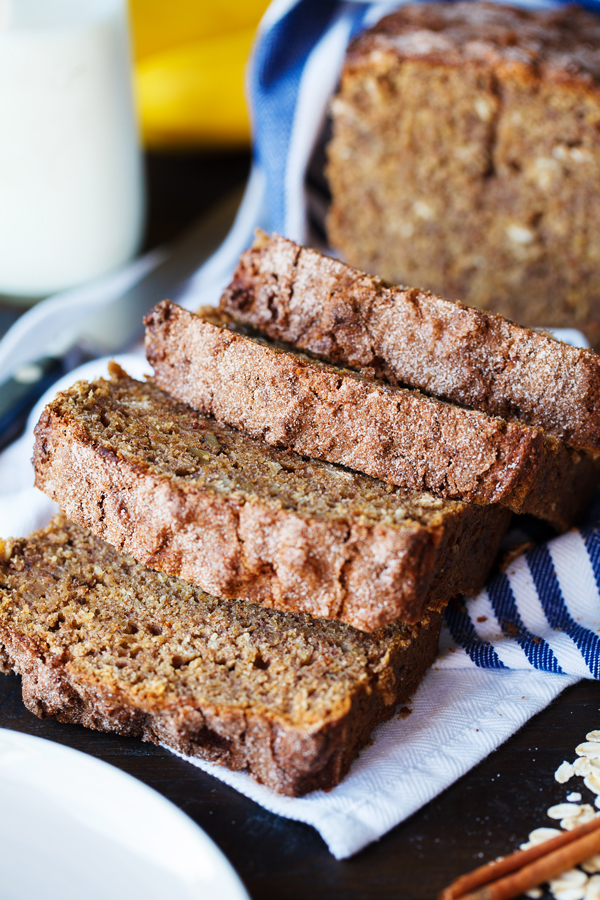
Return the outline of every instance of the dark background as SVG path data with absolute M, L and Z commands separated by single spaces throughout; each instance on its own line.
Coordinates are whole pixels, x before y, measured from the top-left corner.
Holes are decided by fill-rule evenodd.
M 434 897 L 450 880 L 486 861 L 515 850 L 534 827 L 557 824 L 546 818 L 547 807 L 564 800 L 568 790 L 580 790 L 586 803 L 594 800 L 579 778 L 560 786 L 552 778 L 562 759 L 573 760 L 575 747 L 590 730 L 600 728 L 600 695 L 596 681 L 584 681 L 567 690 L 504 745 L 427 806 L 350 860 L 339 862 L 332 857 L 316 831 L 309 826 L 273 815 L 218 781 L 160 748 L 139 742 L 34 717 L 22 705 L 19 677 L 0 675 L 0 726 L 54 740 L 96 756 L 139 778 L 178 805 L 214 839 L 236 868 L 253 900 L 318 900 L 322 898 L 426 900 Z M 250 156 L 242 152 L 231 154 L 215 153 L 147 155 L 149 214 L 144 250 L 172 239 L 231 187 L 247 177 Z

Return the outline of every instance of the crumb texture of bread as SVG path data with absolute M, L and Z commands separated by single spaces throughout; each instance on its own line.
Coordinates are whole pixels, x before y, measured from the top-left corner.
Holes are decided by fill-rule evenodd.
M 113 366 L 113 379 L 77 383 L 47 406 L 36 429 L 34 460 L 37 486 L 51 496 L 72 519 L 150 567 L 188 580 L 221 597 L 254 601 L 266 606 L 342 621 L 368 632 L 397 620 L 417 622 L 427 601 L 441 604 L 459 593 L 476 591 L 483 585 L 512 515 L 500 506 L 477 506 L 391 486 L 364 475 L 278 449 L 197 413 L 152 385 L 135 381 Z
M 538 427 L 579 450 L 600 452 L 600 355 L 553 340 L 548 335 L 517 325 L 501 316 L 483 312 L 414 288 L 396 287 L 276 234 L 271 238 L 263 234 L 240 258 L 231 282 L 221 297 L 221 311 L 279 341 L 286 342 L 335 364 L 350 367 L 393 384 L 411 387 L 466 407 Z
M 397 284 L 418 285 L 530 326 L 579 328 L 597 350 L 600 346 L 600 143 L 600 24 L 596 16 L 572 5 L 553 10 L 528 10 L 484 2 L 407 4 L 358 37 L 348 49 L 339 91 L 332 103 L 333 135 L 328 147 L 328 176 L 333 199 L 327 225 L 329 241 L 349 263 Z
M 261 608 L 255 604 L 219 600 L 176 578 L 151 571 L 60 515 L 46 528 L 14 543 L 0 564 L 0 657 L 4 671 L 10 668 L 22 676 L 24 702 L 34 714 L 145 739 L 252 775 L 256 780 L 283 794 L 296 797 L 316 789 L 329 789 L 339 782 L 379 721 L 387 720 L 415 689 L 436 654 L 441 618 L 439 610 L 426 614 L 418 625 L 391 626 L 369 636 L 343 625 Z
M 224 316 L 220 325 L 218 311 L 207 313 L 210 319 L 190 313 L 165 300 L 146 316 L 146 354 L 154 370 L 154 382 L 177 399 L 273 445 L 291 448 L 299 453 L 337 463 L 391 483 L 415 490 L 430 491 L 444 497 L 484 503 L 501 503 L 512 510 L 546 519 L 560 530 L 572 525 L 588 502 L 599 474 L 592 457 L 571 449 L 536 428 L 455 406 L 412 390 L 395 387 L 242 334 Z

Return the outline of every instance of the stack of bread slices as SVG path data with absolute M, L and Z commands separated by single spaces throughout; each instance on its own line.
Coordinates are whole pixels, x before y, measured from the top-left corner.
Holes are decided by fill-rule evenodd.
M 47 406 L 37 427 L 34 460 L 37 483 L 65 512 L 29 539 L 3 541 L 0 572 L 0 666 L 22 674 L 24 700 L 35 713 L 150 740 L 242 771 L 292 797 L 338 784 L 375 727 L 411 696 L 435 656 L 444 607 L 451 599 L 482 587 L 514 512 L 533 514 L 563 531 L 577 521 L 598 482 L 600 358 L 504 320 L 422 292 L 393 287 L 285 239 L 259 234 L 254 246 L 243 255 L 219 308 L 192 314 L 165 300 L 147 316 L 147 355 L 155 374 L 147 384 L 134 380 L 113 363 L 110 379 L 76 383 Z

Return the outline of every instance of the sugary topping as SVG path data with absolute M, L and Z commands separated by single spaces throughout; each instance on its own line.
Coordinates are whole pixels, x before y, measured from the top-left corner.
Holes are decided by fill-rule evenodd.
M 597 17 L 574 6 L 569 6 L 556 10 L 526 10 L 489 2 L 472 2 L 410 4 L 387 16 L 355 41 L 351 49 L 351 59 L 355 60 L 365 53 L 387 52 L 390 48 L 402 57 L 442 59 L 449 64 L 457 64 L 462 60 L 481 61 L 495 66 L 504 62 L 521 64 L 546 76 L 569 77 L 576 76 L 587 81 L 600 80 L 600 22 Z

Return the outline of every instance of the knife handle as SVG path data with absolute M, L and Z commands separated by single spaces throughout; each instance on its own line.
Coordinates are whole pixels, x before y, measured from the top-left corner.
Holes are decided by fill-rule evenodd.
M 63 359 L 49 356 L 41 358 L 35 362 L 23 365 L 14 372 L 11 378 L 0 385 L 0 450 L 17 437 L 24 426 L 28 413 L 39 398 L 64 372 Z

